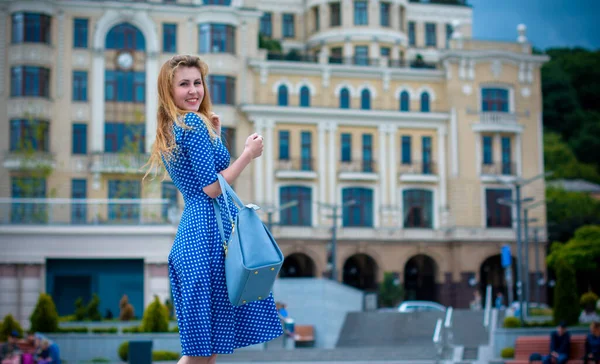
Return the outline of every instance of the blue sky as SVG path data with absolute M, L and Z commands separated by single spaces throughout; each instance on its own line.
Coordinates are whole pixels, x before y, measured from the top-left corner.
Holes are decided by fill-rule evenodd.
M 521 23 L 527 24 L 527 37 L 534 46 L 541 49 L 566 46 L 570 47 L 579 46 L 591 49 L 600 49 L 600 21 L 596 20 L 600 14 L 600 0 L 468 0 L 473 7 L 473 34 L 475 38 L 483 39 L 506 40 L 515 41 L 517 37 L 516 26 Z

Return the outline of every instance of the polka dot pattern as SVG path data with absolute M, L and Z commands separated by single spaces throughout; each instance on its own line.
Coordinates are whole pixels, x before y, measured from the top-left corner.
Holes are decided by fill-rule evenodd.
M 187 113 L 183 120 L 191 129 L 174 126 L 176 147 L 173 158 L 167 163 L 167 170 L 173 181 L 184 197 L 185 206 L 168 261 L 173 297 L 179 328 L 183 356 L 210 356 L 214 354 L 231 354 L 234 349 L 271 340 L 283 334 L 282 329 L 276 310 L 272 294 L 266 299 L 235 307 L 229 302 L 225 278 L 224 255 L 211 198 L 203 192 L 203 188 L 217 180 L 217 173 L 228 167 L 230 159 L 229 153 L 219 138 L 211 139 L 205 124 L 195 113 Z M 230 222 L 224 221 L 224 228 L 227 239 L 231 230 Z M 236 206 L 228 200 L 232 213 L 237 214 Z M 219 196 L 220 202 L 224 203 L 223 196 Z

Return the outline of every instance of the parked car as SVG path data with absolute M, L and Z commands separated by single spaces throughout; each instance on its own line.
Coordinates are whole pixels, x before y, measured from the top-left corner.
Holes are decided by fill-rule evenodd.
M 398 312 L 418 312 L 435 311 L 444 312 L 446 309 L 446 307 L 438 303 L 431 301 L 403 301 L 398 307 Z

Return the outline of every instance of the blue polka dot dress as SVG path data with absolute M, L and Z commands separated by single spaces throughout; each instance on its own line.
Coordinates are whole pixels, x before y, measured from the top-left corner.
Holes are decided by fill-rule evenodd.
M 168 258 L 169 272 L 183 355 L 192 356 L 210 356 L 214 354 L 231 354 L 234 349 L 268 341 L 283 334 L 272 294 L 266 299 L 235 307 L 229 301 L 226 285 L 224 263 L 225 256 L 219 234 L 211 198 L 203 192 L 203 187 L 217 181 L 217 173 L 228 167 L 230 160 L 229 152 L 218 137 L 211 140 L 206 126 L 195 113 L 187 113 L 183 122 L 191 128 L 185 128 L 175 125 L 174 132 L 176 147 L 172 157 L 166 163 L 166 168 L 174 183 L 184 196 L 185 205 L 172 249 Z M 231 227 L 228 221 L 223 221 L 226 237 L 230 235 Z M 229 200 L 232 213 L 237 214 L 236 206 Z M 219 196 L 220 202 L 224 203 L 223 196 Z

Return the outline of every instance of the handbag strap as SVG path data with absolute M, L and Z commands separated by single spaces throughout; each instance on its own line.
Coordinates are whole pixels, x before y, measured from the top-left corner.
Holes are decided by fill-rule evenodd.
M 228 196 L 230 196 L 234 202 L 238 207 L 244 206 L 241 200 L 233 190 L 221 174 L 217 174 L 218 180 L 225 203 L 225 208 L 232 227 L 231 236 L 233 234 L 235 227 L 235 223 L 232 216 L 231 211 L 228 204 Z M 228 248 L 228 242 L 225 238 L 221 210 L 221 208 L 218 197 L 213 199 L 213 203 L 219 232 L 223 243 L 223 247 L 225 252 L 225 256 L 227 256 Z

